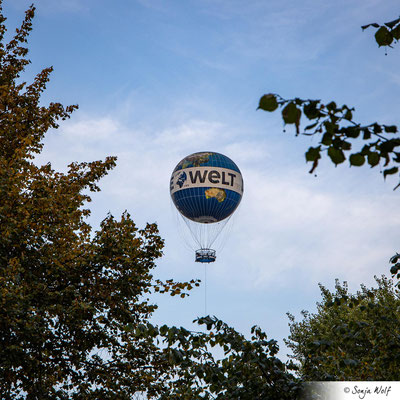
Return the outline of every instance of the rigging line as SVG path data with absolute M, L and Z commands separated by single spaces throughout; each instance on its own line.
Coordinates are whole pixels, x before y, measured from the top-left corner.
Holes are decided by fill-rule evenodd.
M 204 316 L 207 316 L 207 266 L 205 262 L 204 264 L 204 286 L 205 290 L 204 295 L 204 302 L 205 312 Z

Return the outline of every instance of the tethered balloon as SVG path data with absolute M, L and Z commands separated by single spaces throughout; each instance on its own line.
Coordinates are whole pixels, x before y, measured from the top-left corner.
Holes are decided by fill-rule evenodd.
M 224 155 L 214 152 L 197 152 L 186 157 L 178 163 L 172 174 L 170 184 L 170 193 L 175 206 L 184 220 L 197 244 L 200 248 L 195 252 L 195 261 L 205 263 L 214 262 L 216 258 L 216 251 L 210 248 L 223 229 L 226 223 L 237 208 L 242 198 L 243 192 L 243 180 L 240 170 L 232 160 Z

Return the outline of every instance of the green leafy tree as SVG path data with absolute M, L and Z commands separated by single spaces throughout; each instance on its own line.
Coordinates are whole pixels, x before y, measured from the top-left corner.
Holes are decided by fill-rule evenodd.
M 320 284 L 322 300 L 317 306 L 317 312 L 313 314 L 303 311 L 303 319 L 298 323 L 290 313 L 290 334 L 286 343 L 293 352 L 293 358 L 298 362 L 300 378 L 309 381 L 338 380 L 370 380 L 395 381 L 400 380 L 400 301 L 399 292 L 389 278 L 376 278 L 378 288 L 367 288 L 361 285 L 361 290 L 354 294 L 349 293 L 347 285 L 336 282 L 336 289 L 333 293 Z
M 293 351 L 293 357 L 298 363 L 300 377 L 304 380 L 316 381 L 321 380 L 400 380 L 399 363 L 400 337 L 398 312 L 400 304 L 398 288 L 400 281 L 400 256 L 397 252 L 390 260 L 392 265 L 390 271 L 397 280 L 396 284 L 385 278 L 377 279 L 378 289 L 368 289 L 363 286 L 361 291 L 355 294 L 348 293 L 347 285 L 336 284 L 336 292 L 331 292 L 321 285 L 322 300 L 317 306 L 317 311 L 314 315 L 303 311 L 303 320 L 297 323 L 290 313 L 290 334 L 287 344 Z M 339 106 L 333 101 L 325 104 L 320 100 L 295 98 L 286 100 L 277 94 L 271 93 L 260 97 L 258 109 L 270 112 L 280 110 L 284 123 L 295 126 L 295 135 L 316 136 L 319 141 L 318 145 L 309 147 L 305 154 L 306 161 L 311 163 L 310 174 L 315 171 L 322 157 L 326 158 L 336 165 L 343 163 L 347 160 L 352 167 L 368 166 L 372 168 L 378 167 L 384 178 L 399 172 L 400 156 L 400 138 L 397 126 L 375 122 L 365 125 L 357 123 L 353 118 L 354 108 L 346 105 Z M 377 28 L 375 39 L 379 46 L 391 47 L 400 37 L 400 18 L 380 26 L 375 23 L 362 26 L 363 30 L 372 27 Z
M 253 328 L 250 340 L 215 318 L 206 317 L 198 321 L 209 329 L 208 333 L 189 332 L 183 328 L 151 325 L 149 318 L 157 307 L 148 299 L 152 291 L 185 297 L 188 290 L 199 285 L 198 281 L 180 282 L 154 280 L 151 274 L 157 258 L 162 255 L 163 242 L 154 223 L 139 230 L 126 211 L 119 220 L 108 214 L 96 232 L 88 223 L 90 192 L 100 191 L 96 183 L 116 165 L 116 157 L 109 157 L 102 161 L 71 163 L 67 173 L 55 172 L 49 163 L 38 167 L 33 158 L 42 151 L 44 135 L 70 116 L 77 106 L 65 107 L 59 103 L 41 104 L 40 99 L 53 68 L 42 70 L 30 85 L 22 81 L 22 74 L 28 62 L 26 44 L 35 10 L 33 6 L 26 12 L 25 19 L 10 42 L 4 44 L 5 20 L 0 11 L 0 397 L 5 400 L 38 399 L 153 399 L 294 399 L 301 385 L 290 372 L 291 365 L 284 364 L 276 356 L 278 349 L 276 341 L 268 339 L 259 328 Z M 225 352 L 225 357 L 217 360 L 210 349 L 217 346 Z
M 25 19 L 10 42 L 4 44 L 5 18 L 0 12 L 0 398 L 5 399 L 131 399 L 135 393 L 145 392 L 149 398 L 158 398 L 168 388 L 164 382 L 171 367 L 151 334 L 140 336 L 131 328 L 146 323 L 156 306 L 149 302 L 148 294 L 154 290 L 185 296 L 185 290 L 199 283 L 154 282 L 151 274 L 155 261 L 162 254 L 163 242 L 154 223 L 139 230 L 126 212 L 119 221 L 109 214 L 98 229 L 94 233 L 85 218 L 91 213 L 85 206 L 90 200 L 89 192 L 98 191 L 97 181 L 116 165 L 116 157 L 109 157 L 102 161 L 71 163 L 67 173 L 54 172 L 50 164 L 38 166 L 32 160 L 42 150 L 44 134 L 50 129 L 58 128 L 58 122 L 67 119 L 76 107 L 52 103 L 47 106 L 40 105 L 40 97 L 46 87 L 52 68 L 47 68 L 40 72 L 31 84 L 22 83 L 21 75 L 28 63 L 26 43 L 34 15 L 34 6 L 26 12 Z
M 279 349 L 276 341 L 272 339 L 268 340 L 266 334 L 258 327 L 254 326 L 251 330 L 251 338 L 247 339 L 233 328 L 217 318 L 208 316 L 197 320 L 198 324 L 207 326 L 208 333 L 190 332 L 182 328 L 169 328 L 163 325 L 160 329 L 160 333 L 164 338 L 166 356 L 175 367 L 175 379 L 169 380 L 170 392 L 160 399 L 217 399 L 232 400 L 236 399 L 247 400 L 294 400 L 300 395 L 302 388 L 301 382 L 292 374 L 297 369 L 292 362 L 285 364 L 276 356 Z M 220 358 L 216 358 L 215 354 L 223 354 Z

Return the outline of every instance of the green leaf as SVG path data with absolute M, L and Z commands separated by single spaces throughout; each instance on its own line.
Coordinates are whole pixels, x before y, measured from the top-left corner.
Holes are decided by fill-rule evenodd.
M 295 124 L 298 118 L 298 112 L 300 111 L 293 102 L 289 102 L 282 111 L 282 116 L 284 120 L 284 122 L 288 124 Z
M 329 120 L 327 120 L 323 123 L 325 128 L 328 134 L 334 134 L 338 126 L 337 124 Z
M 161 335 L 165 335 L 168 331 L 168 326 L 166 325 L 164 325 L 160 327 L 160 331 L 159 329 Z
M 295 98 L 295 100 L 294 100 L 296 105 L 300 105 L 301 106 L 305 101 L 299 98 Z
M 363 139 L 365 140 L 369 140 L 371 137 L 371 133 L 368 128 L 364 128 L 366 129 L 363 129 Z
M 384 127 L 385 132 L 388 133 L 397 133 L 397 130 L 398 132 L 397 126 L 394 125 L 390 126 L 383 125 Z
M 400 18 L 397 19 L 386 23 L 384 24 L 389 27 L 391 29 L 393 29 L 396 25 L 400 23 Z
M 394 174 L 398 172 L 398 167 L 392 167 L 394 168 L 386 169 L 383 171 L 384 178 L 386 178 L 387 175 L 391 175 Z
M 330 146 L 332 143 L 332 135 L 330 133 L 326 132 L 325 132 L 322 138 L 321 143 L 327 146 Z
M 351 121 L 353 117 L 351 110 L 347 110 L 344 116 L 345 119 L 349 121 Z
M 343 128 L 343 132 L 347 135 L 345 136 L 352 138 L 356 138 L 360 135 L 361 129 L 358 127 L 348 127 L 344 129 Z
M 364 145 L 361 151 L 360 152 L 361 154 L 365 156 L 369 154 L 371 146 L 367 145 Z
M 320 152 L 321 148 L 321 146 L 317 146 L 319 147 L 310 147 L 306 153 L 305 154 L 306 160 L 307 162 L 314 161 L 321 158 Z
M 317 106 L 319 102 L 318 100 L 313 100 L 315 101 L 310 101 L 308 104 L 304 105 L 303 110 L 307 118 L 311 120 L 317 118 L 321 115 L 319 109 L 318 111 Z
M 362 154 L 358 153 L 354 154 L 351 154 L 349 158 L 350 164 L 353 166 L 362 166 L 365 162 L 365 158 Z
M 297 134 L 299 133 L 299 129 L 301 116 L 301 111 L 293 102 L 289 102 L 286 106 L 282 111 L 282 115 L 283 119 L 286 124 L 295 124 L 296 126 L 296 130 Z
M 393 36 L 396 40 L 399 40 L 400 38 L 400 23 L 398 26 L 393 29 L 392 30 L 391 32 Z
M 336 103 L 333 101 L 330 102 L 330 103 L 326 105 L 327 109 L 330 111 L 335 111 L 337 107 Z
M 258 109 L 262 109 L 262 110 L 271 112 L 277 109 L 278 107 L 278 103 L 275 95 L 273 94 L 267 94 L 265 95 L 264 95 L 260 98 L 259 105 Z
M 375 152 L 369 152 L 368 155 L 368 164 L 372 167 L 376 166 L 378 163 L 379 165 L 380 157 L 379 153 Z
M 393 39 L 393 36 L 385 26 L 381 26 L 377 31 L 375 34 L 375 38 L 377 43 L 378 43 L 379 47 L 384 46 L 388 46 L 392 43 Z
M 380 25 L 376 23 L 371 23 L 363 26 L 361 26 L 362 30 L 364 30 L 371 26 L 376 27 L 374 28 L 379 28 Z
M 400 146 L 400 140 L 396 138 L 382 142 L 379 146 L 380 150 L 385 153 L 389 153 L 393 151 L 395 147 L 396 147 Z
M 342 140 L 341 145 L 340 147 L 344 150 L 351 150 L 352 145 L 351 144 L 351 143 L 344 141 L 343 142 Z
M 375 134 L 380 133 L 382 132 L 382 128 L 379 124 L 375 123 L 373 126 L 373 130 Z
M 334 164 L 337 165 L 344 162 L 345 160 L 345 156 L 342 150 L 336 148 L 332 146 L 328 148 L 328 155 L 331 159 Z

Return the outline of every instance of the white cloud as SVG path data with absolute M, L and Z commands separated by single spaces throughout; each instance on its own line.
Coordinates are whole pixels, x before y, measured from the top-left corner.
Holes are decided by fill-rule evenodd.
M 174 259 L 176 253 L 185 252 L 177 234 L 177 227 L 173 220 L 168 190 L 169 177 L 177 162 L 186 155 L 199 150 L 215 150 L 226 154 L 236 161 L 241 169 L 245 180 L 245 194 L 224 249 L 220 255 L 216 276 L 232 288 L 261 290 L 273 286 L 291 287 L 301 281 L 306 285 L 314 285 L 319 281 L 326 282 L 337 277 L 358 283 L 372 281 L 373 276 L 396 249 L 397 228 L 400 223 L 396 197 L 388 189 L 386 195 L 379 192 L 370 194 L 343 191 L 334 186 L 320 185 L 306 173 L 306 166 L 297 172 L 291 167 L 265 169 L 269 161 L 277 163 L 283 156 L 274 144 L 261 141 L 241 140 L 234 136 L 231 142 L 226 132 L 235 132 L 218 121 L 189 120 L 173 127 L 167 125 L 156 132 L 144 132 L 126 126 L 110 117 L 95 118 L 86 116 L 75 122 L 70 121 L 54 136 L 49 137 L 45 151 L 40 158 L 41 163 L 52 158 L 59 168 L 73 160 L 87 160 L 103 158 L 109 154 L 118 156 L 118 165 L 101 184 L 102 192 L 93 204 L 95 218 L 100 219 L 110 210 L 117 214 L 127 208 L 140 223 L 158 221 L 163 234 L 175 249 L 167 248 L 166 252 Z M 350 172 L 334 171 L 337 177 L 352 184 Z M 177 264 L 171 266 L 176 272 L 186 267 Z
M 242 252 L 246 253 L 246 268 L 237 270 L 235 275 L 231 273 L 228 278 L 232 285 L 243 287 L 244 283 L 259 289 L 276 285 L 288 288 L 300 283 L 307 287 L 318 282 L 331 283 L 337 277 L 357 284 L 361 282 L 372 282 L 373 274 L 387 273 L 389 269 L 384 267 L 397 245 L 397 232 L 400 221 L 400 217 L 397 212 L 397 198 L 390 193 L 386 195 L 357 196 L 353 193 L 349 194 L 322 191 L 303 176 L 296 174 L 269 177 L 257 170 L 247 171 L 247 189 L 240 212 L 240 232 L 236 234 L 231 250 L 226 254 L 230 262 L 241 257 Z

